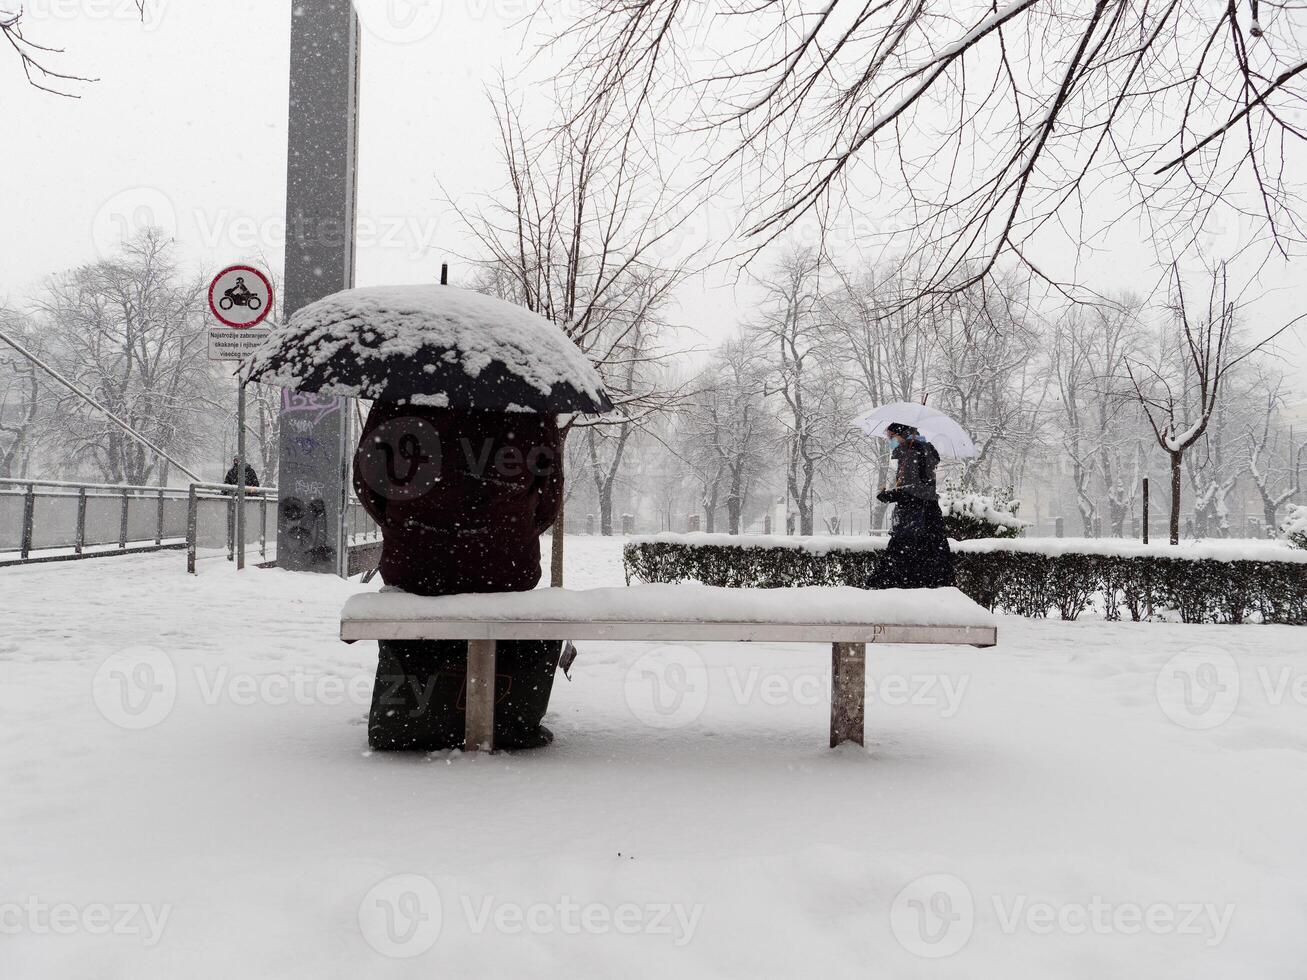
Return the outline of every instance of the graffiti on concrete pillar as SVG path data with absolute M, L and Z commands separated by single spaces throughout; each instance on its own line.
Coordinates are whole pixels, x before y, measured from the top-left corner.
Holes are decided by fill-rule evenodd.
M 295 570 L 334 571 L 341 543 L 338 539 L 340 533 L 342 496 L 339 484 L 343 477 L 343 428 L 347 420 L 344 411 L 345 399 L 337 396 L 283 390 L 281 405 L 281 465 L 278 531 L 278 565 Z

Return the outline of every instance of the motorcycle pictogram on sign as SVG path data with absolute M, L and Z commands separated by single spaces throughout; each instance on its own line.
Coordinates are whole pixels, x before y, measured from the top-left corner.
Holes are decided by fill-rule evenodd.
M 210 284 L 208 297 L 211 311 L 220 322 L 231 328 L 242 329 L 253 327 L 262 322 L 272 310 L 272 287 L 269 278 L 259 270 L 249 266 L 231 266 L 217 275 Z

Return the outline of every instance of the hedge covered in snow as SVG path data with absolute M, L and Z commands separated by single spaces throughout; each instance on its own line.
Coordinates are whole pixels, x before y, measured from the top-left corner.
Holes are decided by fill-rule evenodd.
M 1307 624 L 1307 553 L 1275 542 L 1220 540 L 1171 546 L 1106 539 L 987 539 L 952 543 L 959 588 L 986 608 L 1031 617 L 1055 615 L 1074 620 L 1084 611 L 1096 608 L 1109 619 L 1129 618 L 1138 621 L 1165 610 L 1187 623 L 1235 623 L 1254 622 Z M 770 588 L 809 585 L 849 585 L 866 588 L 877 566 L 885 539 L 845 537 L 734 536 L 721 534 L 662 535 L 633 539 L 623 550 L 627 578 L 653 583 L 696 581 L 713 586 Z
M 948 536 L 959 541 L 983 538 L 1013 538 L 1019 536 L 1030 523 L 1018 517 L 1019 502 L 1011 491 L 974 492 L 949 484 L 940 495 L 940 505 Z
M 1282 536 L 1294 546 L 1301 549 L 1307 549 L 1307 506 L 1299 505 L 1288 505 L 1286 516 L 1282 519 L 1279 525 L 1279 530 Z

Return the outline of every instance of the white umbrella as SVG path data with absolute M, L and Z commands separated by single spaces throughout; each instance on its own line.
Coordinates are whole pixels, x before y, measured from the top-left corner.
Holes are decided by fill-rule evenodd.
M 979 453 L 972 440 L 959 423 L 940 411 L 922 404 L 899 402 L 869 409 L 851 420 L 850 424 L 868 434 L 884 438 L 887 425 L 898 423 L 914 427 L 937 449 L 942 457 L 957 459 L 976 457 Z

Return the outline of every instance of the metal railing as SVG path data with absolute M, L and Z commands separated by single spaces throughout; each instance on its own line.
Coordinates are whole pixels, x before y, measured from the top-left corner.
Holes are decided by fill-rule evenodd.
M 235 487 L 225 484 L 192 483 L 187 489 L 185 544 L 187 552 L 187 571 L 195 574 L 197 561 L 202 557 L 224 557 L 230 561 L 235 559 L 238 498 Z M 245 542 L 247 550 L 256 544 L 260 558 L 267 560 L 268 554 L 270 504 L 274 511 L 274 521 L 272 527 L 273 551 L 275 555 L 275 509 L 278 491 L 276 487 L 246 487 Z
M 193 484 L 189 486 L 186 540 L 188 572 L 195 573 L 197 560 L 207 557 L 225 556 L 230 562 L 236 559 L 236 488 L 223 484 Z M 247 488 L 245 523 L 247 551 L 257 544 L 259 557 L 265 561 L 276 556 L 276 510 L 278 491 L 276 487 Z M 350 544 L 356 546 L 365 541 L 380 541 L 380 529 L 357 501 L 352 500 L 347 504 L 346 529 Z M 268 520 L 270 509 L 273 517 L 271 527 Z
M 175 488 L 30 479 L 4 478 L 0 480 L 0 560 L 17 553 L 16 562 L 65 560 L 101 554 L 127 553 L 181 547 L 185 537 L 185 489 Z
M 0 478 L 0 566 L 185 549 L 188 571 L 194 572 L 197 559 L 220 557 L 235 559 L 236 488 L 225 484 L 194 483 L 180 488 L 35 479 Z M 246 499 L 246 547 L 264 560 L 275 556 L 277 487 L 249 487 Z M 352 545 L 381 539 L 379 529 L 357 502 L 351 500 L 346 516 Z

